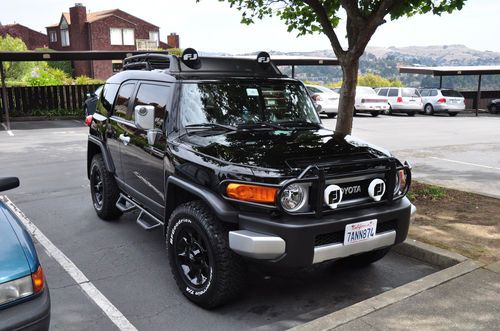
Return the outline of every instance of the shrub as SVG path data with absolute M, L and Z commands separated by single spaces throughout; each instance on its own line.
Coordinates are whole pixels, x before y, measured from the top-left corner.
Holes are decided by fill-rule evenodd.
M 42 65 L 41 67 L 34 69 L 30 76 L 26 78 L 26 83 L 31 86 L 41 86 L 62 85 L 66 84 L 72 82 L 71 81 L 67 74 L 63 71 L 59 69 L 53 68 L 46 65 Z
M 93 79 L 89 77 L 85 76 L 79 76 L 74 79 L 74 83 L 77 85 L 83 85 L 100 84 L 104 84 L 104 81 L 96 79 Z

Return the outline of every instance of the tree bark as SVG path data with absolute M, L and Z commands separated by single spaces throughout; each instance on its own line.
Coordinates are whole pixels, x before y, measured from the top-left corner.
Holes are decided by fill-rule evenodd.
M 359 61 L 359 57 L 353 56 L 347 56 L 341 63 L 343 77 L 339 102 L 337 119 L 335 133 L 336 135 L 341 136 L 350 135 L 352 128 L 355 98 L 356 88 L 358 76 Z

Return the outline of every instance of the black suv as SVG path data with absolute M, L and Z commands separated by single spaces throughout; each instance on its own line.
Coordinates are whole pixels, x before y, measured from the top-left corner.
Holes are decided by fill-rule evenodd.
M 96 113 L 86 120 L 90 127 L 87 168 L 94 208 L 101 219 L 112 220 L 129 211 L 137 210 L 137 223 L 148 230 L 163 226 L 171 270 L 179 288 L 187 298 L 206 308 L 215 307 L 236 296 L 244 286 L 247 265 L 251 262 L 289 268 L 307 266 L 325 261 L 344 258 L 361 265 L 373 262 L 383 257 L 392 246 L 405 240 L 414 208 L 405 195 L 409 189 L 411 174 L 409 164 L 401 163 L 388 152 L 349 136 L 340 136 L 323 127 L 305 87 L 301 82 L 282 75 L 267 53 L 261 52 L 256 59 L 201 57 L 192 49 L 186 49 L 181 57 L 162 54 L 137 55 L 126 59 L 122 71 L 106 81 L 97 106 Z

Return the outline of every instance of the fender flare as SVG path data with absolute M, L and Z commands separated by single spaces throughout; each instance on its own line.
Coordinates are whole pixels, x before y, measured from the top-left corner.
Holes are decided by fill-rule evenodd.
M 104 143 L 96 137 L 89 135 L 88 138 L 88 145 L 87 156 L 88 160 L 87 173 L 89 177 L 90 175 L 90 163 L 92 159 L 93 155 L 91 157 L 91 150 L 90 145 L 93 144 L 99 148 L 103 157 L 104 162 L 107 170 L 108 172 L 113 173 L 115 172 L 115 167 L 109 151 Z
M 177 206 L 174 198 L 169 198 L 170 194 L 169 193 L 176 187 L 184 190 L 204 201 L 207 205 L 215 214 L 219 220 L 229 223 L 238 223 L 238 212 L 235 208 L 216 193 L 204 187 L 185 180 L 176 176 L 172 175 L 167 178 L 165 190 L 166 194 L 165 219 L 167 221 L 171 213 Z

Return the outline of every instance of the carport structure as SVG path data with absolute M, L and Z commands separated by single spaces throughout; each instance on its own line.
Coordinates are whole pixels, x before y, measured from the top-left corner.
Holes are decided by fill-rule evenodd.
M 429 67 L 416 67 L 404 66 L 399 68 L 399 72 L 401 73 L 418 74 L 431 75 L 435 77 L 437 76 L 440 78 L 439 83 L 439 88 L 442 89 L 442 76 L 455 76 L 474 75 L 478 75 L 477 96 L 476 109 L 476 116 L 478 116 L 479 102 L 481 95 L 481 80 L 483 75 L 491 75 L 500 74 L 500 66 L 451 66 Z
M 105 60 L 122 60 L 129 56 L 148 53 L 169 54 L 169 51 L 52 51 L 46 52 L 29 51 L 25 52 L 0 52 L 0 67 L 1 89 L 2 112 L 0 114 L 0 121 L 3 119 L 1 115 L 5 114 L 5 123 L 10 130 L 9 111 L 7 104 L 7 93 L 5 79 L 4 62 L 45 61 L 82 61 Z M 271 57 L 274 64 L 278 66 L 291 66 L 292 70 L 292 79 L 295 75 L 295 66 L 328 65 L 339 65 L 339 61 L 334 58 L 302 57 L 284 56 Z

